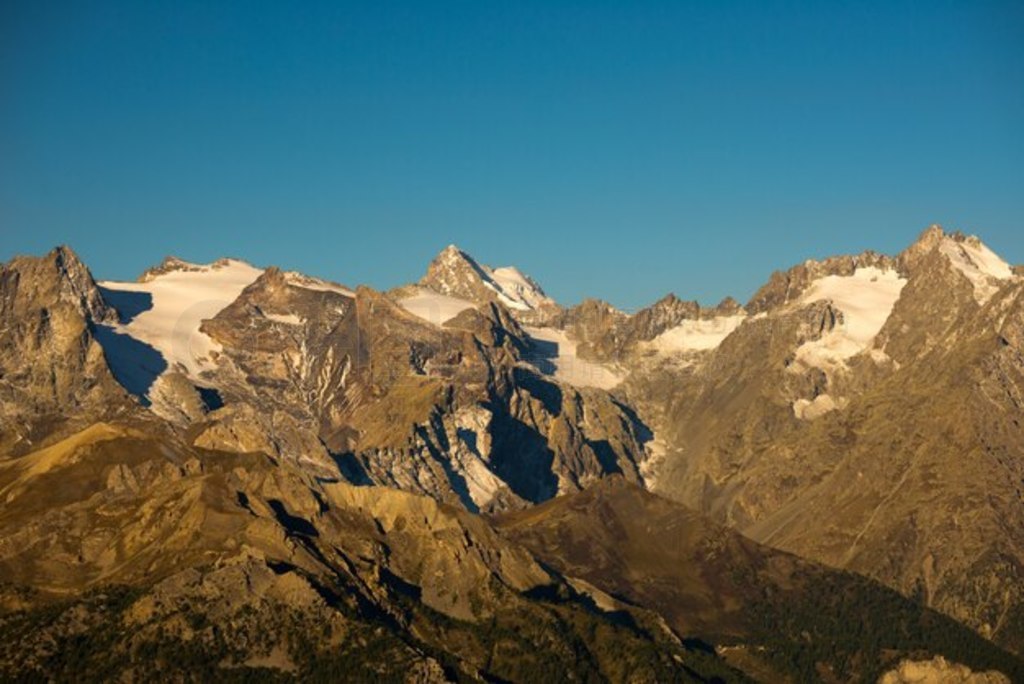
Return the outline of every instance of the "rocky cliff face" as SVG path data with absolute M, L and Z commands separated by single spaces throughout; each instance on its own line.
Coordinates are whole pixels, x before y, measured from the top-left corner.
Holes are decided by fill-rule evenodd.
M 491 302 L 497 302 L 528 317 L 537 317 L 557 307 L 536 282 L 513 267 L 491 268 L 478 262 L 454 245 L 448 245 L 430 264 L 426 274 L 419 282 L 420 287 L 445 295 L 461 298 L 477 304 Z
M 0 428 L 0 453 L 20 453 L 64 429 L 61 425 L 122 408 L 126 405 L 124 393 L 111 375 L 102 350 L 96 339 L 97 326 L 110 321 L 115 314 L 107 306 L 87 269 L 68 247 L 59 247 L 41 258 L 19 257 L 0 267 L 0 410 L 4 416 Z
M 632 412 L 605 393 L 559 385 L 522 360 L 531 341 L 505 305 L 492 299 L 469 307 L 441 325 L 408 312 L 397 296 L 343 286 L 272 268 L 264 270 L 228 258 L 205 266 L 171 258 L 145 273 L 138 283 L 107 283 L 98 288 L 84 266 L 66 249 L 44 259 L 15 261 L 4 270 L 10 320 L 27 322 L 10 328 L 10 372 L 3 387 L 25 421 L 9 439 L 25 438 L 32 422 L 93 386 L 92 374 L 105 379 L 104 394 L 91 405 L 112 407 L 107 394 L 117 394 L 125 409 L 164 419 L 184 440 L 199 447 L 245 453 L 260 452 L 299 464 L 320 476 L 367 484 L 377 483 L 423 494 L 474 511 L 519 507 L 579 488 L 610 472 L 638 479 L 648 433 Z M 46 364 L 25 365 L 20 359 L 44 343 L 55 321 L 61 345 Z
M 1021 649 L 1019 578 L 1023 548 L 1021 517 L 1020 347 L 1015 340 L 1021 283 L 994 263 L 978 240 L 931 229 L 895 259 L 871 254 L 807 263 L 774 277 L 746 306 L 751 316 L 711 350 L 690 355 L 686 365 L 636 366 L 626 390 L 667 448 L 652 488 L 705 512 L 763 542 L 833 565 L 864 573 L 940 609 L 1014 649 Z
M 288 679 L 347 677 L 441 682 L 459 678 L 524 681 L 581 676 L 618 680 L 663 681 L 699 671 L 708 676 L 731 670 L 723 662 L 691 651 L 641 611 L 625 622 L 590 610 L 588 600 L 558 574 L 544 568 L 524 549 L 499 537 L 484 520 L 430 499 L 390 489 L 358 487 L 311 476 L 303 467 L 255 453 L 243 454 L 194 448 L 177 439 L 165 425 L 133 421 L 96 424 L 42 450 L 0 463 L 0 577 L 0 635 L 0 675 L 6 679 L 99 676 L 139 680 L 161 677 L 220 678 L 231 674 Z
M 240 403 L 260 407 L 259 414 L 305 426 L 309 448 L 293 448 L 294 454 L 330 470 L 339 463 L 345 477 L 360 483 L 377 483 L 425 494 L 475 511 L 519 506 L 571 491 L 608 472 L 625 472 L 637 479 L 636 464 L 643 459 L 641 428 L 629 414 L 603 393 L 580 393 L 547 381 L 521 362 L 520 353 L 529 344 L 517 322 L 501 304 L 492 303 L 468 310 L 439 327 L 410 314 L 388 297 L 362 287 L 350 297 L 291 286 L 271 268 L 202 328 L 224 349 L 214 380 L 229 407 Z M 228 408 L 209 417 L 214 423 L 199 439 L 207 439 Z M 215 442 L 219 448 L 232 448 L 229 438 Z
M 559 661 L 615 679 L 626 678 L 581 630 L 607 630 L 617 647 L 636 646 L 654 680 L 676 672 L 663 654 L 768 680 L 775 666 L 756 655 L 758 635 L 742 632 L 753 651 L 705 661 L 672 640 L 709 625 L 671 603 L 689 591 L 629 598 L 609 569 L 646 577 L 651 567 L 563 565 L 531 536 L 508 541 L 475 515 L 529 511 L 557 497 L 592 490 L 610 476 L 661 494 L 716 522 L 783 551 L 872 578 L 957 620 L 1016 653 L 1024 649 L 1024 461 L 1024 286 L 1018 274 L 977 239 L 932 228 L 899 256 L 866 254 L 806 262 L 774 276 L 744 307 L 729 299 L 711 309 L 670 296 L 631 316 L 594 299 L 563 309 L 518 270 L 483 267 L 455 247 L 442 252 L 419 284 L 383 293 L 227 259 L 204 265 L 170 258 L 134 283 L 97 283 L 68 248 L 0 266 L 0 573 L 3 606 L 34 608 L 60 594 L 74 597 L 59 620 L 33 613 L 40 639 L 24 641 L 17 620 L 0 619 L 29 657 L 15 671 L 54 667 L 52 644 L 82 629 L 99 639 L 111 625 L 149 625 L 136 642 L 119 637 L 111 653 L 151 649 L 166 633 L 241 665 L 299 672 L 304 659 L 253 642 L 254 619 L 296 606 L 319 623 L 369 640 L 428 680 L 455 672 L 497 676 L 538 648 L 545 669 Z M 589 517 L 614 519 L 621 507 L 642 522 L 662 508 L 598 489 L 581 505 Z M 520 656 L 504 659 L 449 620 L 497 625 L 497 641 L 533 622 L 545 627 L 507 645 Z M 224 655 L 222 640 L 198 627 L 206 619 L 233 628 L 249 647 Z M 630 613 L 635 629 L 586 616 L 590 600 Z M 137 588 L 145 602 L 88 595 L 113 583 Z M 764 549 L 738 537 L 718 550 L 735 560 Z M 753 618 L 749 605 L 739 623 L 720 605 L 717 639 Z M 296 616 L 274 626 L 274 644 L 308 627 Z M 699 595 L 727 590 L 675 577 Z M 788 575 L 780 570 L 767 591 L 784 593 Z M 581 540 L 568 531 L 561 552 L 575 552 Z M 259 587 L 256 600 L 242 596 L 240 582 Z M 649 626 L 668 616 L 671 630 Z M 588 536 L 585 547 L 607 559 Z

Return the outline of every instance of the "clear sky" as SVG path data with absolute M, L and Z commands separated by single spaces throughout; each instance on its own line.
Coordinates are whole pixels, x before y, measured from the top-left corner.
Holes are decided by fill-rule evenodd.
M 649 303 L 669 291 L 710 304 L 729 293 L 744 301 L 772 271 L 809 258 L 870 249 L 897 252 L 931 222 L 977 234 L 1012 263 L 1024 262 L 1024 2 L 715 2 L 510 2 L 421 0 L 414 2 L 41 2 L 9 0 L 0 4 L 0 260 L 69 243 L 101 278 L 131 278 L 169 253 L 200 262 L 227 255 L 381 289 L 417 279 L 434 253 L 453 241 L 489 265 L 517 264 L 564 304 L 595 295 L 627 309 Z

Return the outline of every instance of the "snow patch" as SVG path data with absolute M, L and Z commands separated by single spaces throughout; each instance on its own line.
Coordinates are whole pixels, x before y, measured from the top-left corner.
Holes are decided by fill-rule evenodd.
M 537 283 L 513 266 L 495 268 L 490 275 L 506 296 L 515 300 L 528 309 L 535 309 L 551 301 L 543 292 Z
M 652 439 L 644 444 L 644 448 L 646 453 L 646 458 L 639 465 L 639 472 L 647 489 L 652 491 L 656 484 L 662 465 L 666 459 L 667 451 L 667 445 L 656 434 Z
M 400 306 L 420 318 L 436 325 L 442 325 L 456 316 L 463 311 L 476 306 L 471 302 L 467 300 L 437 293 L 427 290 L 421 290 L 416 294 L 399 300 Z
M 300 325 L 303 323 L 303 319 L 297 315 L 293 314 L 268 314 L 264 313 L 265 317 L 276 322 L 292 325 Z
M 879 365 L 884 365 L 893 362 L 891 358 L 884 350 L 878 349 L 871 349 L 868 354 L 874 362 Z
M 895 270 L 883 270 L 876 267 L 861 267 L 849 276 L 830 275 L 815 280 L 800 299 L 798 305 L 803 306 L 818 301 L 831 301 L 834 307 L 842 312 L 844 318 L 835 328 L 818 339 L 804 343 L 796 350 L 796 360 L 806 366 L 829 368 L 841 366 L 848 359 L 869 348 L 890 314 L 906 282 Z
M 535 281 L 511 265 L 494 269 L 477 261 L 454 245 L 448 245 L 439 256 L 437 262 L 443 266 L 443 280 L 440 286 L 445 293 L 472 286 L 475 280 L 494 293 L 502 304 L 511 309 L 519 311 L 530 311 L 553 302 Z M 449 282 L 457 276 L 458 283 Z
M 710 319 L 699 319 L 685 320 L 679 325 L 663 332 L 648 343 L 653 348 L 660 352 L 668 353 L 686 351 L 694 351 L 714 349 L 747 318 L 743 314 L 732 316 L 721 316 Z
M 482 280 L 483 284 L 489 289 L 496 293 L 502 304 L 512 309 L 522 311 L 529 311 L 532 307 L 523 301 L 510 297 L 499 285 L 492 281 L 486 280 Z
M 802 399 L 796 400 L 793 404 L 794 415 L 799 419 L 806 420 L 812 420 L 821 416 L 831 411 L 843 408 L 847 403 L 847 398 L 841 398 L 837 400 L 827 394 L 820 394 L 812 400 Z
M 999 289 L 1001 282 L 1013 278 L 1011 267 L 976 237 L 972 236 L 961 242 L 948 237 L 943 238 L 939 248 L 941 253 L 948 257 L 950 261 L 972 284 L 976 301 L 980 304 L 986 303 Z
M 574 386 L 588 386 L 609 389 L 621 383 L 624 376 L 609 367 L 579 358 L 576 353 L 577 345 L 564 331 L 551 328 L 543 328 L 523 327 L 538 347 L 535 357 L 529 360 L 541 371 Z
M 488 463 L 491 446 L 490 441 L 489 426 L 492 414 L 479 406 L 461 409 L 455 414 L 455 438 L 453 442 L 453 458 L 464 480 L 468 497 L 478 509 L 484 509 L 490 504 L 498 492 L 506 487 L 505 483 L 491 471 Z
M 285 281 L 290 285 L 310 290 L 332 292 L 351 298 L 355 298 L 355 293 L 350 289 L 338 284 L 309 276 L 295 272 L 285 272 Z
M 188 268 L 172 270 L 152 277 L 145 282 L 100 282 L 101 287 L 114 292 L 139 294 L 145 308 L 125 322 L 114 326 L 114 331 L 129 336 L 150 346 L 162 355 L 170 370 L 180 367 L 193 379 L 212 364 L 213 353 L 220 351 L 220 346 L 200 330 L 201 321 L 212 318 L 229 305 L 240 295 L 243 289 L 259 277 L 263 271 L 239 260 L 226 259 L 207 265 L 187 264 Z

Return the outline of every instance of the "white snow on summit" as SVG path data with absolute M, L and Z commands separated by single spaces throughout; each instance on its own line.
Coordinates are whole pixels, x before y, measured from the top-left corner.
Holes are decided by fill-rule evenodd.
M 308 276 L 292 271 L 284 273 L 286 282 L 290 285 L 310 290 L 333 292 L 347 297 L 354 298 L 356 294 L 350 289 L 332 282 Z
M 553 304 L 553 300 L 548 297 L 536 282 L 513 266 L 500 267 L 494 269 L 478 262 L 468 254 L 452 243 L 442 251 L 435 261 L 446 274 L 448 281 L 440 283 L 440 293 L 449 295 L 471 286 L 471 281 L 477 281 L 494 293 L 502 304 L 511 309 L 519 311 L 532 311 L 545 304 Z M 455 282 L 451 281 L 455 278 L 459 279 Z
M 1010 266 L 976 237 L 970 236 L 961 242 L 944 236 L 939 248 L 941 252 L 948 257 L 950 261 L 972 284 L 976 301 L 980 304 L 986 303 L 999 288 L 1000 282 L 1014 277 Z
M 224 259 L 205 266 L 180 262 L 182 267 L 152 276 L 145 282 L 117 282 L 109 281 L 98 283 L 102 288 L 117 293 L 137 293 L 139 297 L 138 312 L 126 323 L 115 325 L 115 332 L 127 335 L 152 347 L 161 354 L 171 370 L 180 365 L 194 380 L 210 362 L 213 352 L 219 351 L 219 346 L 199 329 L 202 321 L 213 317 L 237 298 L 245 287 L 257 279 L 263 271 L 243 261 Z M 124 305 L 117 307 L 123 316 L 128 314 Z
M 497 294 L 500 302 L 511 309 L 522 311 L 528 311 L 534 308 L 521 299 L 511 296 L 507 293 L 500 283 L 492 279 L 485 279 L 481 282 L 488 288 Z
M 868 349 L 889 316 L 906 282 L 895 270 L 883 270 L 876 267 L 861 267 L 849 276 L 830 275 L 815 280 L 799 300 L 799 305 L 828 300 L 843 314 L 843 321 L 819 339 L 804 343 L 796 350 L 796 359 L 804 365 L 823 368 L 837 367 L 860 352 Z

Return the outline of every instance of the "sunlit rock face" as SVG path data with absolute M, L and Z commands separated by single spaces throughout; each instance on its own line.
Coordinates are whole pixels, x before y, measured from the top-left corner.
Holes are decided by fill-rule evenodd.
M 105 302 L 88 270 L 70 249 L 60 246 L 41 258 L 19 257 L 0 267 L 0 411 L 0 448 L 6 453 L 21 453 L 55 432 L 61 433 L 67 423 L 85 423 L 107 412 L 124 408 L 127 398 L 120 385 L 114 380 L 97 339 L 99 327 L 112 324 L 117 316 Z
M 1021 409 L 1024 404 L 1024 280 L 980 241 L 932 227 L 900 255 L 837 256 L 776 273 L 744 306 L 729 298 L 711 308 L 670 295 L 632 314 L 595 299 L 563 308 L 518 269 L 485 267 L 457 248 L 444 249 L 418 283 L 383 292 L 227 259 L 197 265 L 171 257 L 133 283 L 97 282 L 69 248 L 0 266 L 0 581 L 0 606 L 34 608 L 59 595 L 100 634 L 109 615 L 137 630 L 147 649 L 164 637 L 190 642 L 202 633 L 220 661 L 314 676 L 307 659 L 279 646 L 314 622 L 335 630 L 308 647 L 325 651 L 356 633 L 430 681 L 451 672 L 508 679 L 527 653 L 543 653 L 543 671 L 622 678 L 614 654 L 633 649 L 649 682 L 674 678 L 682 662 L 710 677 L 741 673 L 774 681 L 859 663 L 849 676 L 1016 676 L 1016 659 L 991 645 L 1024 650 L 1024 517 Z M 902 642 L 882 659 L 866 659 L 866 643 L 846 644 L 843 659 L 814 640 L 811 611 L 788 633 L 755 622 L 809 604 L 832 625 L 868 620 L 858 611 L 878 600 L 901 616 L 901 639 L 928 633 L 931 642 Z M 29 630 L 0 653 L 0 678 L 19 648 L 56 666 L 47 645 L 68 637 L 66 620 Z M 464 623 L 506 635 L 540 624 L 507 660 L 457 626 Z M 692 629 L 705 641 L 701 656 L 676 638 Z M 142 594 L 88 594 L 114 581 Z M 785 633 L 778 659 L 765 655 L 764 640 Z M 268 642 L 254 638 L 252 628 L 269 620 Z M 852 603 L 835 600 L 837 581 L 852 592 Z M 205 621 L 234 630 L 226 643 Z M 112 653 L 136 652 L 123 640 Z M 240 651 L 219 652 L 237 637 Z
M 978 240 L 932 227 L 904 252 L 892 258 L 870 253 L 804 263 L 773 276 L 745 307 L 748 317 L 712 349 L 639 358 L 622 387 L 664 447 L 653 489 L 705 512 L 759 540 L 832 565 L 862 572 L 951 615 L 1014 649 L 1022 648 L 1020 576 L 1024 567 L 1024 520 L 1021 513 L 1024 441 L 1020 418 L 1024 371 L 1019 337 L 1022 283 Z

